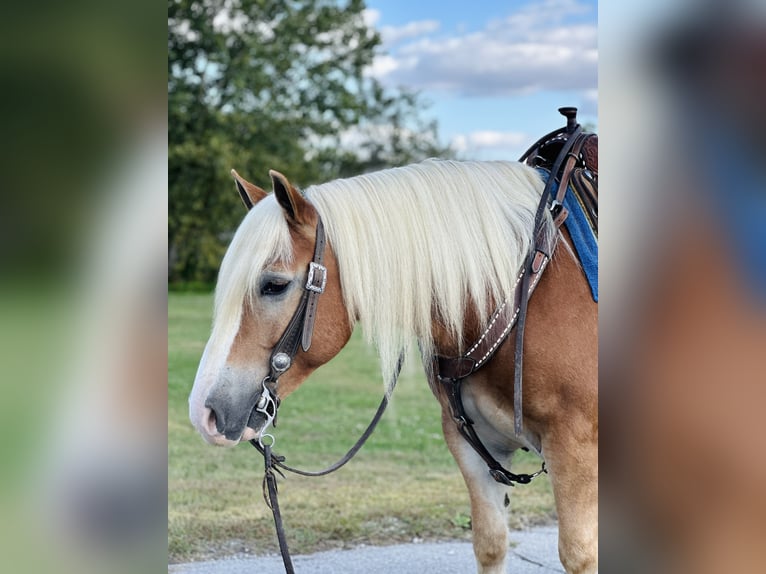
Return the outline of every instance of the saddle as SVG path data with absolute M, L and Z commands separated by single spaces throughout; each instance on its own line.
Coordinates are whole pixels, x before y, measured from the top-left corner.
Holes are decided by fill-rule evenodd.
M 598 236 L 598 135 L 590 133 L 581 132 L 575 135 L 563 167 L 554 176 L 560 186 L 565 189 L 569 185 L 581 205 L 591 227 Z M 576 125 L 576 108 L 560 108 L 559 112 L 567 117 L 567 127 L 552 132 L 544 136 L 531 146 L 519 160 L 532 167 L 539 168 L 551 173 L 555 163 Z

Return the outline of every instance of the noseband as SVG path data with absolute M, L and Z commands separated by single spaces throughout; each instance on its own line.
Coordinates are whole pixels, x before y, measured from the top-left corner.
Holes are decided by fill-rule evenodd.
M 274 437 L 266 432 L 271 425 L 276 426 L 277 409 L 280 401 L 277 394 L 277 388 L 279 377 L 290 369 L 300 346 L 304 352 L 308 351 L 311 345 L 317 308 L 318 298 L 325 290 L 327 279 L 327 268 L 322 264 L 326 242 L 325 232 L 321 217 L 317 214 L 316 236 L 313 258 L 309 264 L 307 279 L 300 301 L 288 325 L 272 351 L 269 362 L 270 373 L 262 380 L 262 392 L 251 416 L 258 414 L 264 417 L 266 422 L 259 433 L 258 440 L 261 445 L 264 437 L 269 437 L 271 445 L 274 441 Z

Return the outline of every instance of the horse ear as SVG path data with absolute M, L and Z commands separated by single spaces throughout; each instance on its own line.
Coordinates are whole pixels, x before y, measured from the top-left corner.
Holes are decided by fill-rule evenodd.
M 284 175 L 274 170 L 270 170 L 269 174 L 272 180 L 275 195 L 278 202 L 285 212 L 288 219 L 297 224 L 308 223 L 308 215 L 311 208 L 310 204 L 306 201 L 300 192 L 293 187 Z
M 267 196 L 267 193 L 261 188 L 249 182 L 243 178 L 232 168 L 231 174 L 235 180 L 236 186 L 241 198 L 248 210 L 252 209 L 254 205 Z

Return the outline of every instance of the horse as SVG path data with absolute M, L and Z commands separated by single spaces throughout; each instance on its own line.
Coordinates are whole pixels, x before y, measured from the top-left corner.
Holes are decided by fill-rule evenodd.
M 460 355 L 486 330 L 491 312 L 510 296 L 533 239 L 535 214 L 544 186 L 539 171 L 521 163 L 433 160 L 316 185 L 299 192 L 281 172 L 269 171 L 274 193 L 269 193 L 231 171 L 248 211 L 233 238 L 221 264 L 215 295 L 213 329 L 202 356 L 189 401 L 191 422 L 208 443 L 227 447 L 260 437 L 267 422 L 256 414 L 266 392 L 275 347 L 281 347 L 308 289 L 319 293 L 312 318 L 313 331 L 294 354 L 275 391 L 278 402 L 294 392 L 316 368 L 331 360 L 344 346 L 359 323 L 367 340 L 378 348 L 384 381 L 393 381 L 404 350 L 416 339 L 431 390 L 441 405 L 443 436 L 462 474 L 470 495 L 474 551 L 479 573 L 504 573 L 508 539 L 507 510 L 509 486 L 491 478 L 484 460 L 459 432 L 447 393 L 435 374 L 432 357 Z M 507 465 L 516 449 L 525 448 L 543 457 L 552 483 L 559 524 L 559 558 L 568 573 L 596 572 L 598 524 L 597 307 L 564 228 L 558 229 L 547 214 L 544 225 L 547 235 L 561 240 L 530 301 L 524 351 L 523 431 L 514 433 L 513 389 L 514 349 L 506 340 L 483 367 L 465 379 L 462 389 L 463 409 L 492 457 Z M 324 247 L 321 282 L 315 276 L 318 237 Z

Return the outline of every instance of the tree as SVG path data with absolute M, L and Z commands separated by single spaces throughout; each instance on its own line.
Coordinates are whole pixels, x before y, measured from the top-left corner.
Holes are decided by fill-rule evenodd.
M 228 172 L 233 167 L 255 181 L 266 176 L 268 169 L 281 170 L 300 186 L 358 172 L 449 153 L 436 142 L 436 126 L 420 120 L 422 105 L 416 94 L 387 90 L 365 73 L 380 47 L 379 34 L 366 26 L 363 17 L 364 1 L 351 0 L 343 4 L 328 0 L 169 0 L 168 69 L 169 157 L 169 280 L 212 280 L 229 237 L 243 213 Z

